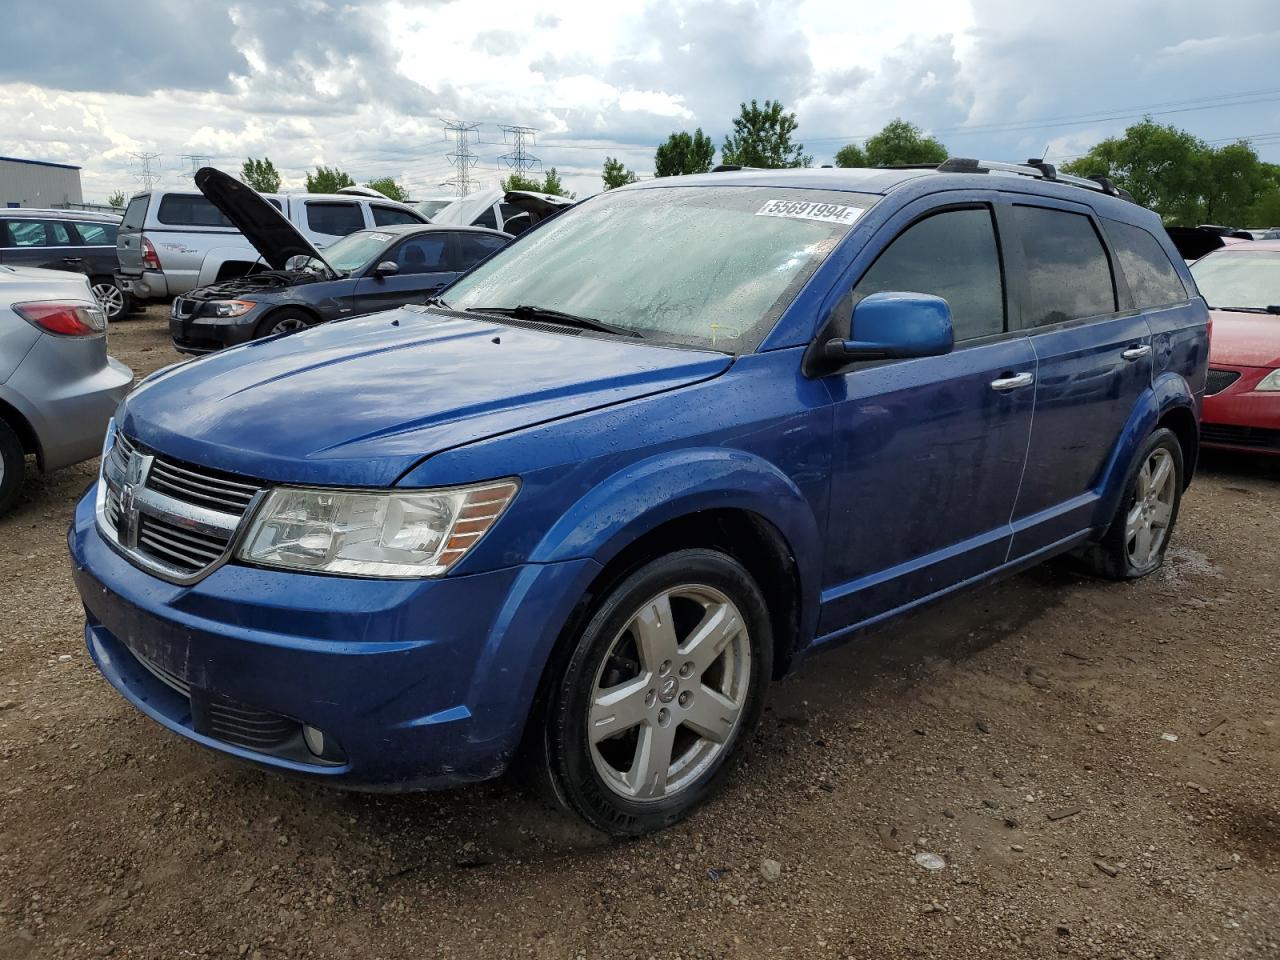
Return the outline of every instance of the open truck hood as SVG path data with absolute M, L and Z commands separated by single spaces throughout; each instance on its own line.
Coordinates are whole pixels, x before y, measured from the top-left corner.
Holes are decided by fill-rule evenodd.
M 197 171 L 193 179 L 197 187 L 240 231 L 268 264 L 275 270 L 283 270 L 291 257 L 301 255 L 313 258 L 324 265 L 334 277 L 338 275 L 318 251 L 278 209 L 249 186 L 223 172 L 211 167 L 204 167 Z

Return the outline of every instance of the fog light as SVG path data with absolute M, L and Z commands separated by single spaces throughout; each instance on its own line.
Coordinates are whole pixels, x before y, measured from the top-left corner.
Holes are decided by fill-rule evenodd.
M 320 730 L 308 725 L 303 725 L 302 730 L 303 738 L 307 747 L 312 754 L 319 758 L 323 758 L 325 751 L 325 734 Z

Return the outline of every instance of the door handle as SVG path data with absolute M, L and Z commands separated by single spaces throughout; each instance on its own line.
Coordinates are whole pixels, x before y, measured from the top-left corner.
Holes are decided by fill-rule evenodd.
M 64 257 L 62 262 L 69 263 L 79 263 L 83 261 L 83 258 L 79 257 Z
M 1131 347 L 1123 351 L 1121 355 L 1124 360 L 1132 362 L 1149 356 L 1152 352 L 1151 346 L 1143 344 Z
M 1017 374 L 1013 374 L 991 381 L 990 385 L 992 389 L 998 392 L 1006 392 L 1032 385 L 1034 381 L 1033 374 L 1025 372 Z

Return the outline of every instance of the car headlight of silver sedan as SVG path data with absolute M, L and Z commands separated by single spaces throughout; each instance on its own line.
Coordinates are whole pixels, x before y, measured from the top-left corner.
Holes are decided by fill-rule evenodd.
M 1258 383 L 1255 390 L 1267 392 L 1276 391 L 1280 391 L 1280 368 L 1272 371 Z
M 406 490 L 366 491 L 335 489 L 280 488 L 272 489 L 257 508 L 237 555 L 249 563 L 317 573 L 390 578 L 440 577 L 470 551 L 499 518 L 519 490 L 518 481 L 510 479 L 469 486 L 423 491 Z

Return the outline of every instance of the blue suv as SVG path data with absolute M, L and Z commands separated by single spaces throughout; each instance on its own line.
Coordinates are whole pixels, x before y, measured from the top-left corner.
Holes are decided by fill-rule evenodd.
M 152 375 L 122 403 L 106 441 L 100 480 L 79 504 L 68 538 L 92 656 L 110 684 L 158 723 L 210 748 L 279 771 L 370 790 L 431 788 L 496 777 L 519 760 L 555 801 L 605 831 L 629 836 L 669 825 L 722 786 L 760 716 L 768 684 L 815 651 L 952 592 L 1066 553 L 1106 578 L 1137 578 L 1159 567 L 1195 464 L 1207 358 L 1206 307 L 1156 216 L 1108 184 L 1058 176 L 1052 168 L 951 161 L 935 169 L 737 171 L 656 180 L 597 195 L 530 231 L 455 282 L 439 300 L 251 343 Z

